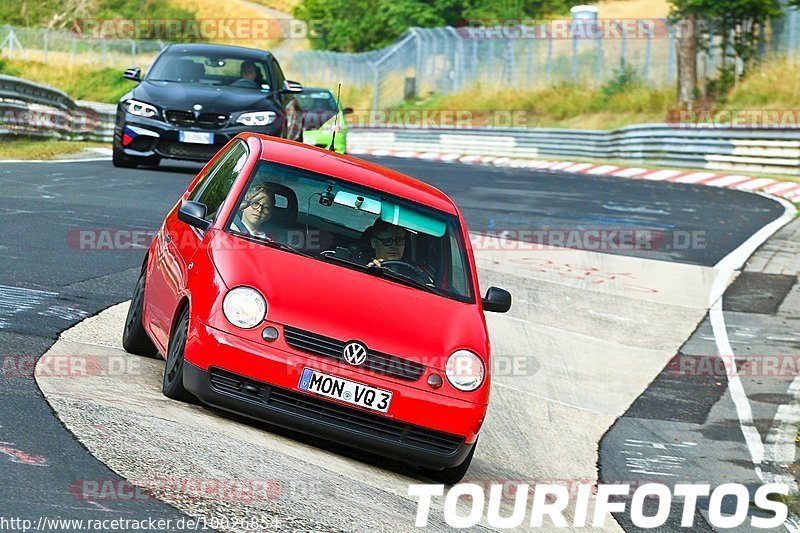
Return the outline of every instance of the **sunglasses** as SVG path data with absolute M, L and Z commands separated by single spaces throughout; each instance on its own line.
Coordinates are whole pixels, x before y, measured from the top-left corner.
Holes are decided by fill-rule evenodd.
M 387 247 L 392 246 L 399 246 L 405 244 L 405 236 L 400 237 L 388 237 L 384 238 L 376 237 L 383 245 Z

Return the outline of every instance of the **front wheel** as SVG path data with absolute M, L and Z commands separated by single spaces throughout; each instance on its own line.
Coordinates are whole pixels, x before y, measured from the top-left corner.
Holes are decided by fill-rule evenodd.
M 183 374 L 185 362 L 184 358 L 184 354 L 189 324 L 189 310 L 187 306 L 181 314 L 174 329 L 173 333 L 170 339 L 163 378 L 162 391 L 165 396 L 172 399 L 184 402 L 193 402 L 194 396 L 186 390 L 183 384 Z
M 128 352 L 132 354 L 151 357 L 155 357 L 158 353 L 157 349 L 145 331 L 142 321 L 143 317 L 146 271 L 143 269 L 137 281 L 126 318 L 122 340 L 123 348 Z
M 478 442 L 476 441 L 469 453 L 462 463 L 454 467 L 448 468 L 438 471 L 432 471 L 428 472 L 429 477 L 441 483 L 449 485 L 453 485 L 461 481 L 466 474 L 470 466 Z
M 121 149 L 115 146 L 112 149 L 112 162 L 115 167 L 122 168 L 135 168 L 137 164 L 135 160 L 125 155 Z

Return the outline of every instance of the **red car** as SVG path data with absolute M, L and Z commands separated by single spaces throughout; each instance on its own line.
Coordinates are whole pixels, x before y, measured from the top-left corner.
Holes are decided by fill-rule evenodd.
M 167 397 L 180 400 L 200 399 L 203 403 L 420 466 L 441 482 L 454 483 L 463 477 L 473 456 L 475 444 L 486 413 L 490 386 L 490 346 L 483 311 L 507 312 L 512 302 L 509 292 L 492 286 L 483 299 L 478 294 L 478 279 L 466 226 L 457 206 L 439 190 L 407 176 L 349 156 L 257 134 L 238 134 L 207 164 L 167 216 L 145 257 L 126 320 L 123 343 L 128 352 L 144 355 L 161 354 L 166 360 L 162 390 Z

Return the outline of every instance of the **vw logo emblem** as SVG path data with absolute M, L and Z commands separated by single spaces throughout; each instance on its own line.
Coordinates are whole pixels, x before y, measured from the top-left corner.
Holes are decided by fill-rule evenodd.
M 193 107 L 193 108 L 195 111 L 199 111 L 203 109 L 203 106 L 200 104 L 195 104 Z
M 349 364 L 356 366 L 360 366 L 366 361 L 368 353 L 365 345 L 359 342 L 353 342 L 346 344 L 342 352 L 344 360 Z

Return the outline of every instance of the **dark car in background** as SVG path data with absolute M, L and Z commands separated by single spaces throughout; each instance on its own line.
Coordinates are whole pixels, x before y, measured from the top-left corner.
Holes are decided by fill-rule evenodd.
M 158 56 L 143 80 L 139 68 L 127 69 L 124 77 L 141 83 L 121 98 L 118 104 L 113 143 L 113 164 L 118 167 L 157 166 L 162 158 L 200 161 L 205 162 L 238 133 L 250 131 L 302 142 L 302 116 L 294 96 L 304 90 L 299 83 L 286 80 L 278 61 L 269 52 L 241 47 L 205 44 L 177 44 L 166 47 Z

